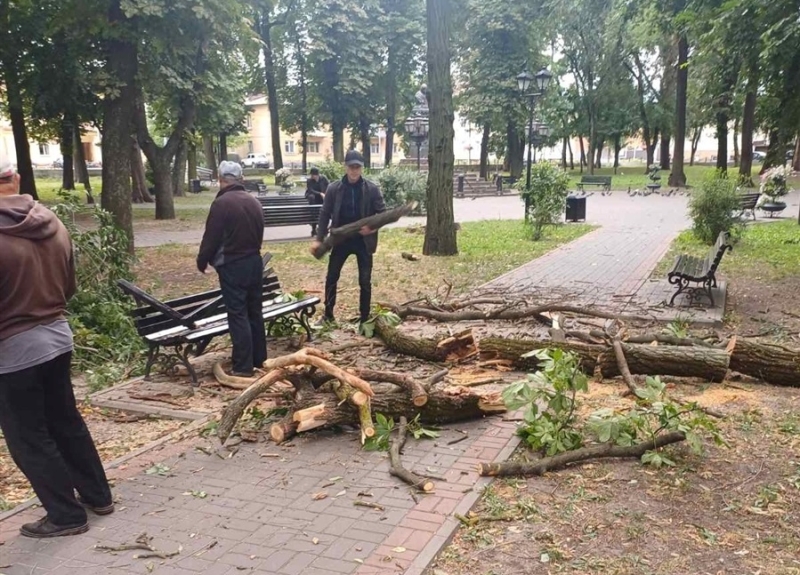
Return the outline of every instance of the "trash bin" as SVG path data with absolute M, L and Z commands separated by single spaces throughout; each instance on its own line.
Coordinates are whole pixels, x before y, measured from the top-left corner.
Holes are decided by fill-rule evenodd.
M 457 176 L 457 197 L 462 198 L 464 197 L 464 191 L 465 175 L 461 174 Z
M 192 179 L 190 182 L 190 192 L 194 194 L 198 194 L 202 191 L 201 187 L 201 183 L 199 179 Z
M 570 222 L 586 221 L 586 197 L 580 197 L 570 196 L 567 198 L 566 209 L 566 220 Z

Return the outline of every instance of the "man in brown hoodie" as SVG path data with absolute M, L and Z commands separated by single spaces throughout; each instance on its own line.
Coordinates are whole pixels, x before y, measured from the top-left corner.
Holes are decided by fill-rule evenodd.
M 42 538 L 79 534 L 88 530 L 86 507 L 98 514 L 108 514 L 114 511 L 112 496 L 101 461 L 86 425 L 76 406 L 70 375 L 70 368 L 73 345 L 72 333 L 65 317 L 66 303 L 76 290 L 71 241 L 67 231 L 56 215 L 27 195 L 19 195 L 19 176 L 8 162 L 0 158 L 0 424 L 9 452 L 16 464 L 29 480 L 48 515 L 38 521 L 23 525 L 20 532 L 25 536 Z

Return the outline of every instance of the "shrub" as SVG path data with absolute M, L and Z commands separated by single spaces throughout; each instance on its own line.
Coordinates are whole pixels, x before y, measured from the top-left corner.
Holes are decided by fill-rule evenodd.
M 533 240 L 538 241 L 543 237 L 544 226 L 558 223 L 565 210 L 567 197 L 570 184 L 570 179 L 566 172 L 546 162 L 540 162 L 532 165 L 531 180 L 531 187 L 527 188 L 525 182 L 521 180 L 516 184 L 521 193 L 521 198 L 529 200 L 528 222 L 532 227 Z
M 689 203 L 689 213 L 693 223 L 693 233 L 701 241 L 708 244 L 714 244 L 720 232 L 729 232 L 734 236 L 738 236 L 742 225 L 740 215 L 740 197 L 735 182 L 720 171 L 705 180 L 699 188 L 694 191 Z
M 321 175 L 325 176 L 330 182 L 341 179 L 345 173 L 345 169 L 343 165 L 337 162 L 326 159 L 326 161 L 312 166 L 318 168 Z
M 67 228 L 72 239 L 75 256 L 77 292 L 68 304 L 67 313 L 75 338 L 74 368 L 85 372 L 91 389 L 98 389 L 118 379 L 129 365 L 140 357 L 144 347 L 128 312 L 133 304 L 115 283 L 120 279 L 132 279 L 131 266 L 134 258 L 128 250 L 128 237 L 114 224 L 110 213 L 100 209 L 87 209 L 74 197 L 62 192 L 54 211 Z M 75 217 L 82 213 L 89 213 L 97 224 L 96 229 L 84 231 L 75 226 Z
M 426 199 L 427 181 L 425 175 L 415 170 L 404 169 L 394 166 L 390 166 L 377 174 L 377 179 L 386 203 L 389 208 L 397 207 L 411 201 L 415 201 L 419 204 L 415 213 L 423 213 Z

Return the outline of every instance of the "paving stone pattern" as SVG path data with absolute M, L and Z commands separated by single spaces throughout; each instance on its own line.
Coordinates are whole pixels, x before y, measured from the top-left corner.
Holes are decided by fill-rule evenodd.
M 6 575 L 144 573 L 163 575 L 203 573 L 209 575 L 236 573 L 295 575 L 403 573 L 420 574 L 458 527 L 453 512 L 466 513 L 476 500 L 485 481 L 477 478 L 476 463 L 506 459 L 515 446 L 514 424 L 496 417 L 455 426 L 468 433 L 468 439 L 448 447 L 447 442 L 463 434 L 448 428 L 438 440 L 408 441 L 403 460 L 407 467 L 446 478 L 447 482 L 437 481 L 435 493 L 413 497 L 408 487 L 388 475 L 388 460 L 385 453 L 361 451 L 357 433 L 336 434 L 325 432 L 298 438 L 286 449 L 269 444 L 243 444 L 230 460 L 191 449 L 162 461 L 169 469 L 167 476 L 139 474 L 117 483 L 118 511 L 109 517 L 91 517 L 91 529 L 86 535 L 42 541 L 13 536 L 0 550 L 0 572 Z M 164 553 L 180 549 L 182 553 L 171 559 L 134 559 L 135 551 L 107 554 L 94 549 L 95 544 L 117 546 L 132 542 L 143 531 L 154 538 L 152 543 Z M 41 514 L 41 510 L 29 510 L 3 523 L 6 531 Z M 352 505 L 357 498 L 384 506 L 384 512 Z M 315 500 L 314 494 L 326 492 L 327 498 Z M 260 456 L 266 453 L 280 453 L 280 458 Z

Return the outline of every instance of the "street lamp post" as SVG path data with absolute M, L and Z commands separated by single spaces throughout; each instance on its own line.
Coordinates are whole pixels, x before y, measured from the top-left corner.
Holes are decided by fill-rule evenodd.
M 428 138 L 428 121 L 426 117 L 419 115 L 407 118 L 405 124 L 406 134 L 416 143 L 417 151 L 417 168 L 419 172 L 421 169 L 421 160 L 420 156 L 422 143 Z
M 529 117 L 528 120 L 528 142 L 527 165 L 526 189 L 530 189 L 531 183 L 533 136 L 534 112 L 536 99 L 542 96 L 549 86 L 552 79 L 552 75 L 548 70 L 543 68 L 533 76 L 527 70 L 517 76 L 518 86 L 524 97 L 528 98 Z M 525 219 L 527 220 L 530 207 L 530 196 L 526 193 L 525 204 Z M 533 86 L 534 91 L 530 91 Z

